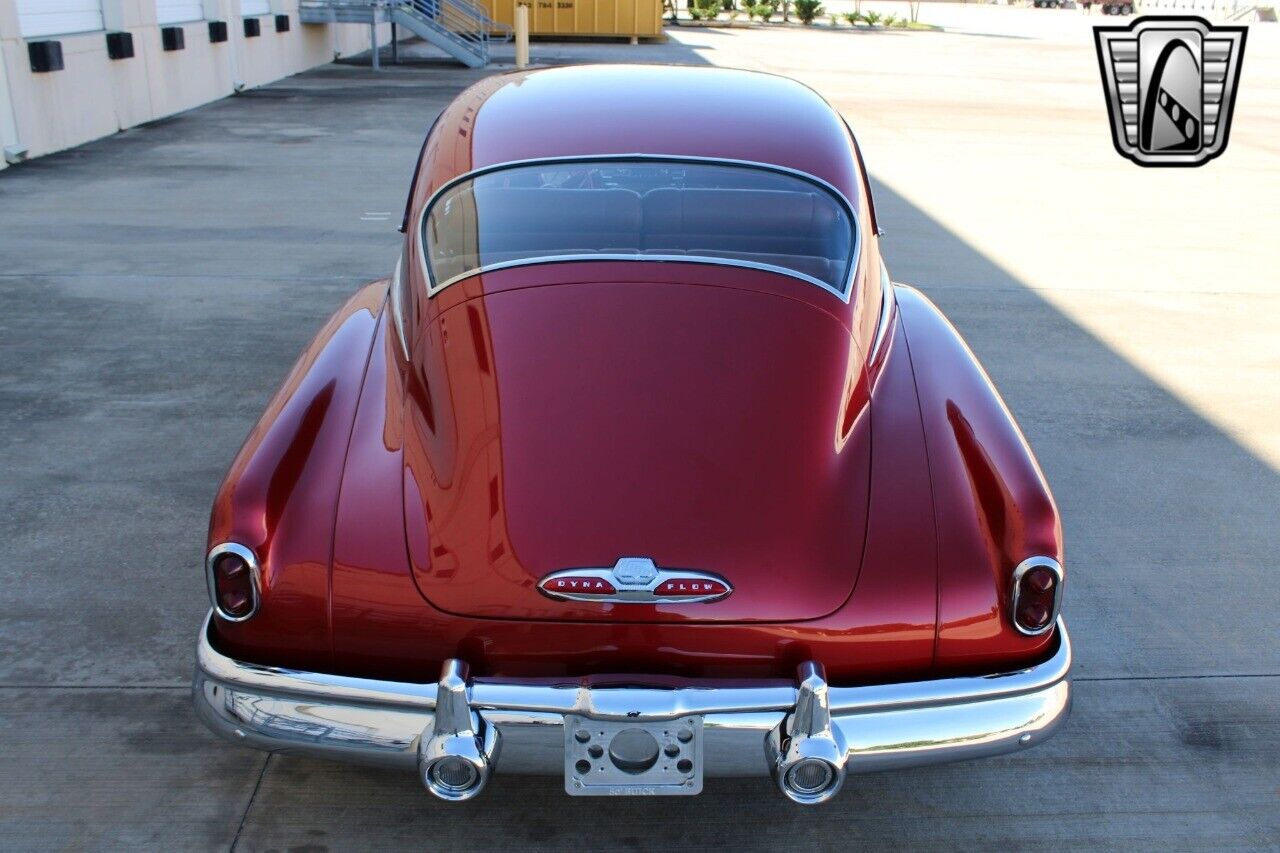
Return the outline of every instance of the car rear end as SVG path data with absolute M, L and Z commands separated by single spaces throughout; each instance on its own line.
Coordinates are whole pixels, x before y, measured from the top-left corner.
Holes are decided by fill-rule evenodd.
M 214 609 L 200 634 L 194 690 L 198 715 L 218 734 L 257 748 L 368 762 L 414 771 L 434 796 L 456 802 L 480 795 L 494 772 L 558 775 L 571 796 L 694 795 L 711 776 L 770 775 L 782 795 L 804 805 L 830 800 L 850 774 L 1015 752 L 1051 737 L 1069 714 L 1071 647 L 1061 618 L 1061 529 L 1051 495 L 1011 416 L 961 340 L 921 296 L 890 284 L 867 209 L 814 176 L 758 163 L 618 154 L 486 167 L 443 184 L 414 218 L 398 272 L 375 306 L 371 290 L 339 313 L 308 352 L 237 459 L 214 507 L 208 567 Z

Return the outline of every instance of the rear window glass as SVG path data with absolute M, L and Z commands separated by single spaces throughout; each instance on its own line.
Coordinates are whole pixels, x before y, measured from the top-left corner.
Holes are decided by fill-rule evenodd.
M 848 207 L 823 185 L 795 175 L 749 166 L 677 162 L 621 161 L 577 161 L 506 167 L 453 185 L 434 200 L 423 222 L 423 239 L 429 263 L 432 293 L 474 273 L 510 266 L 570 259 L 608 259 L 726 263 L 772 270 L 806 280 L 838 294 L 845 294 L 856 239 Z

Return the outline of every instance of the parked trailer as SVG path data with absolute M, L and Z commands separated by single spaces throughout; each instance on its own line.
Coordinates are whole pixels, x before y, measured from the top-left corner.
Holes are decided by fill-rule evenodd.
M 500 24 L 514 25 L 515 8 L 519 5 L 528 5 L 530 33 L 535 36 L 590 36 L 648 38 L 661 38 L 663 25 L 661 0 L 531 0 L 479 0 L 492 18 Z

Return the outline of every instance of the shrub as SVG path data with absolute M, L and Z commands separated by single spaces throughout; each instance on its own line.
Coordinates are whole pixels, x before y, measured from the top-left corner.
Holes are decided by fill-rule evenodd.
M 757 17 L 763 22 L 768 22 L 772 15 L 776 14 L 777 10 L 777 3 L 767 2 L 753 4 L 750 8 L 750 13 Z
M 855 11 L 856 12 L 846 13 L 841 16 L 852 26 L 857 26 L 858 23 L 862 21 L 863 17 L 861 12 Z
M 794 8 L 797 16 L 804 25 L 811 25 L 814 19 L 825 12 L 820 0 L 794 0 Z
M 691 0 L 689 7 L 690 16 L 695 20 L 714 20 L 723 8 L 722 0 Z
M 863 20 L 871 27 L 875 27 L 883 19 L 880 13 L 873 11 L 869 11 L 862 14 Z
M 897 25 L 898 21 L 897 17 L 893 14 L 886 14 L 881 22 L 882 26 L 887 27 L 893 27 Z

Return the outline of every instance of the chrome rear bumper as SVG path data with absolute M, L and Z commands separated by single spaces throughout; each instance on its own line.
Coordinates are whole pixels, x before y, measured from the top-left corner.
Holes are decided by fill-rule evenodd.
M 193 689 L 196 713 L 211 730 L 229 740 L 259 749 L 378 764 L 418 772 L 432 792 L 445 799 L 467 799 L 479 792 L 495 767 L 510 773 L 561 775 L 564 767 L 564 715 L 606 720 L 660 721 L 695 715 L 703 719 L 705 773 L 709 776 L 773 775 L 784 794 L 799 802 L 820 802 L 835 794 L 845 774 L 991 756 L 1033 746 L 1053 735 L 1069 715 L 1071 648 L 1063 621 L 1057 623 L 1058 648 L 1046 662 L 1021 670 L 995 675 L 856 687 L 828 686 L 820 664 L 804 663 L 796 681 L 721 682 L 638 677 L 628 686 L 605 685 L 600 679 L 512 680 L 469 678 L 465 662 L 447 661 L 438 683 L 404 683 L 303 672 L 234 661 L 212 647 L 207 618 L 199 639 Z M 832 784 L 820 792 L 790 790 L 787 772 L 805 759 L 825 761 L 832 771 Z M 462 789 L 433 783 L 432 765 L 448 757 L 459 757 L 475 767 L 475 783 Z

